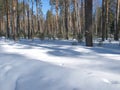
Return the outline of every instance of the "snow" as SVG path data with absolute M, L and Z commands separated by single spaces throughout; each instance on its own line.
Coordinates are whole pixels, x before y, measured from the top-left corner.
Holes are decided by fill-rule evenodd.
M 29 40 L 21 39 L 22 40 L 16 42 L 9 40 L 5 40 L 4 38 L 0 38 L 0 90 L 120 90 L 120 49 L 119 42 L 114 41 L 110 43 L 106 41 L 101 47 L 97 46 L 97 44 L 93 47 L 85 47 L 84 44 L 80 45 L 81 44 L 73 45 L 72 44 L 72 40 L 67 41 L 65 40 L 47 40 L 41 41 L 37 39 L 33 40 Z

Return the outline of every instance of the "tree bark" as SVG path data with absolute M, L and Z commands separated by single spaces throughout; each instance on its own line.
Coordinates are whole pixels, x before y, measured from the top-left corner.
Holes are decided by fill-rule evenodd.
M 117 0 L 116 10 L 115 19 L 115 23 L 114 28 L 115 26 L 115 31 L 114 40 L 118 41 L 119 39 L 119 27 L 118 29 L 119 25 L 119 21 L 120 11 L 120 0 Z
M 9 6 L 8 8 L 9 3 L 8 5 L 8 0 L 5 0 L 5 4 L 6 16 L 6 28 L 7 26 L 6 31 L 6 38 L 10 38 L 9 25 L 9 24 L 8 17 L 9 19 L 8 13 L 9 11 L 8 10 Z
M 102 31 L 101 29 L 102 33 L 102 41 L 106 40 L 105 39 L 105 32 L 106 34 L 105 27 L 105 0 L 102 0 Z
M 66 34 L 65 38 L 68 40 L 69 39 L 68 34 L 68 30 L 69 32 L 68 27 L 68 8 L 69 4 L 68 6 L 68 0 L 65 0 L 64 4 L 65 2 L 65 26 Z
M 85 34 L 86 46 L 93 46 L 92 35 L 92 0 L 85 0 Z

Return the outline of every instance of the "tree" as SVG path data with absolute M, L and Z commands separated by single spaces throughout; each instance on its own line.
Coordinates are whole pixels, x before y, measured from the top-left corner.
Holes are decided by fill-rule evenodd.
M 105 31 L 106 36 L 105 34 L 106 38 L 107 41 L 108 37 L 108 24 L 109 26 L 108 20 L 109 22 L 108 18 L 109 20 L 109 0 L 106 0 L 106 6 L 105 4 L 106 9 L 106 13 L 105 16 L 106 20 L 105 27 L 106 31 L 105 29 L 106 33 Z
M 66 33 L 65 37 L 68 41 L 69 38 L 68 33 L 69 29 L 68 24 L 68 14 L 69 4 L 69 0 L 65 0 L 64 2 L 65 12 L 65 27 Z
M 4 34 L 3 33 L 2 26 L 3 28 L 3 17 L 5 13 L 4 12 L 4 1 L 2 0 L 0 0 L 0 35 Z
M 85 0 L 85 36 L 86 42 L 86 46 L 93 46 L 92 35 L 92 0 Z
M 31 17 L 32 21 L 31 19 L 32 27 L 31 34 L 31 38 L 33 38 L 34 26 L 34 19 L 33 21 L 34 17 L 34 10 L 33 6 L 34 4 L 34 0 L 31 0 L 32 4 L 32 13 Z
M 77 8 L 77 0 L 72 0 L 73 2 L 73 28 L 74 26 L 73 34 L 73 38 L 76 38 L 78 27 L 78 20 L 77 11 L 78 13 Z
M 105 37 L 105 31 L 106 33 L 105 28 L 105 0 L 102 0 L 102 31 L 101 29 L 102 33 L 102 41 L 104 41 Z
M 24 37 L 25 39 L 26 37 L 26 25 L 25 27 L 26 23 L 25 16 L 26 16 L 25 11 L 25 0 L 23 0 L 22 4 L 23 6 L 22 14 L 23 14 L 22 26 Z
M 8 0 L 5 0 L 4 2 L 4 6 L 6 14 L 6 28 L 7 26 L 6 31 L 6 38 L 10 38 L 9 23 L 9 20 L 8 22 L 9 16 L 9 8 L 8 10 L 9 6 Z
M 17 35 L 16 38 L 17 40 L 20 36 L 19 37 L 20 31 L 19 33 L 20 28 L 20 24 L 19 21 L 20 23 L 19 17 L 20 17 L 19 4 L 18 0 L 16 0 L 16 15 L 17 13 L 16 18 L 17 18 L 16 25 L 17 23 L 16 27 L 16 31 Z
M 58 10 L 59 2 L 60 1 L 56 0 L 56 36 L 58 33 L 59 27 L 59 23 L 58 19 L 59 17 L 58 12 L 59 8 Z
M 40 37 L 43 35 L 42 28 L 43 30 L 42 26 L 42 22 L 40 22 L 40 20 L 42 16 L 42 5 L 41 0 L 36 0 L 36 33 L 38 33 L 37 36 L 39 33 L 39 37 Z
M 31 34 L 30 29 L 30 11 L 29 7 L 27 9 L 27 13 L 28 25 L 28 39 L 32 39 L 31 38 L 30 32 Z M 29 5 L 30 1 L 31 0 L 28 0 L 28 5 Z
M 115 20 L 115 27 L 114 25 L 115 29 L 115 33 L 114 38 L 117 42 L 119 39 L 119 23 L 120 11 L 120 0 L 117 0 L 116 7 Z

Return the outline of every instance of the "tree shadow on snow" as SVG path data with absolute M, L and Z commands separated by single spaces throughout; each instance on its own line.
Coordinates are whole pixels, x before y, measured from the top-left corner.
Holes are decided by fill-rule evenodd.
M 16 42 L 21 45 L 16 45 L 18 46 L 17 49 L 33 49 L 34 47 L 40 49 L 38 50 L 43 49 L 41 50 L 45 49 L 49 50 L 47 52 L 47 54 L 55 56 L 68 57 L 77 57 L 78 55 L 78 57 L 82 54 L 78 51 L 76 51 L 75 52 L 74 47 L 76 47 L 71 45 L 71 41 L 55 41 L 57 40 L 53 41 L 54 40 L 48 41 L 39 41 L 41 40 L 37 41 L 29 41 L 25 40 L 27 41 Z M 69 46 L 65 48 L 64 46 Z
M 114 50 L 103 48 L 105 47 L 92 47 L 90 48 L 83 46 L 82 47 L 89 50 L 91 52 L 87 53 L 84 53 L 86 57 L 83 58 L 84 59 L 85 59 L 91 63 L 89 64 L 83 64 L 83 67 L 91 68 L 101 70 L 101 71 L 104 70 L 108 71 L 114 73 L 112 72 L 120 74 L 120 60 L 109 59 L 109 58 L 99 55 L 100 54 L 107 54 L 120 55 L 120 51 L 115 49 Z M 47 52 L 46 53 L 50 55 L 62 57 L 77 57 L 78 59 L 75 60 L 82 60 L 82 58 L 80 58 L 79 57 L 83 55 L 83 51 L 76 51 L 74 50 L 75 46 L 71 46 L 70 43 L 66 42 L 69 44 L 65 44 L 66 45 L 69 47 L 65 47 L 64 48 L 64 43 L 60 43 L 62 44 L 60 46 L 58 42 L 57 44 L 57 40 L 56 43 L 52 42 L 49 43 L 47 42 L 44 43 L 44 42 L 39 43 L 38 41 L 34 42 L 35 41 L 30 41 L 26 42 L 26 41 L 24 42 L 17 42 L 20 47 L 20 48 L 17 49 L 33 49 L 31 48 L 36 47 L 40 50 L 43 49 L 47 49 Z M 0 64 L 2 59 L 2 63 L 3 62 L 5 61 L 3 60 L 6 55 L 6 60 L 9 60 L 6 62 L 10 63 L 9 62 L 13 64 L 14 62 L 15 64 L 21 67 L 23 67 L 19 65 L 24 65 L 24 68 L 27 67 L 28 63 L 26 60 L 23 59 L 26 58 L 17 54 L 4 54 L 3 52 L 2 56 L 0 53 Z M 87 55 L 91 56 L 95 56 L 95 58 L 90 58 L 88 57 L 87 59 Z M 19 64 L 19 61 L 23 61 L 21 62 Z M 11 44 L 14 45 L 14 44 L 15 43 Z M 36 65 L 36 63 L 33 64 Z M 23 62 L 24 64 L 21 63 Z M 28 58 L 27 60 L 29 60 Z M 39 62 L 41 62 L 40 60 Z M 69 60 L 68 61 L 69 63 Z

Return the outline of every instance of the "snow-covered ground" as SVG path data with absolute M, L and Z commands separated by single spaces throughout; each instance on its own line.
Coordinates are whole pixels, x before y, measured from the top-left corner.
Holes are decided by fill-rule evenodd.
M 36 39 L 36 40 L 32 41 L 26 40 L 22 40 L 17 42 L 6 40 L 1 38 L 0 41 L 0 90 L 120 90 L 120 47 L 118 42 L 107 43 L 107 42 L 101 47 L 95 46 L 91 48 L 90 47 L 86 47 L 83 45 L 71 45 L 72 41 L 54 41 L 50 40 L 40 41 Z

